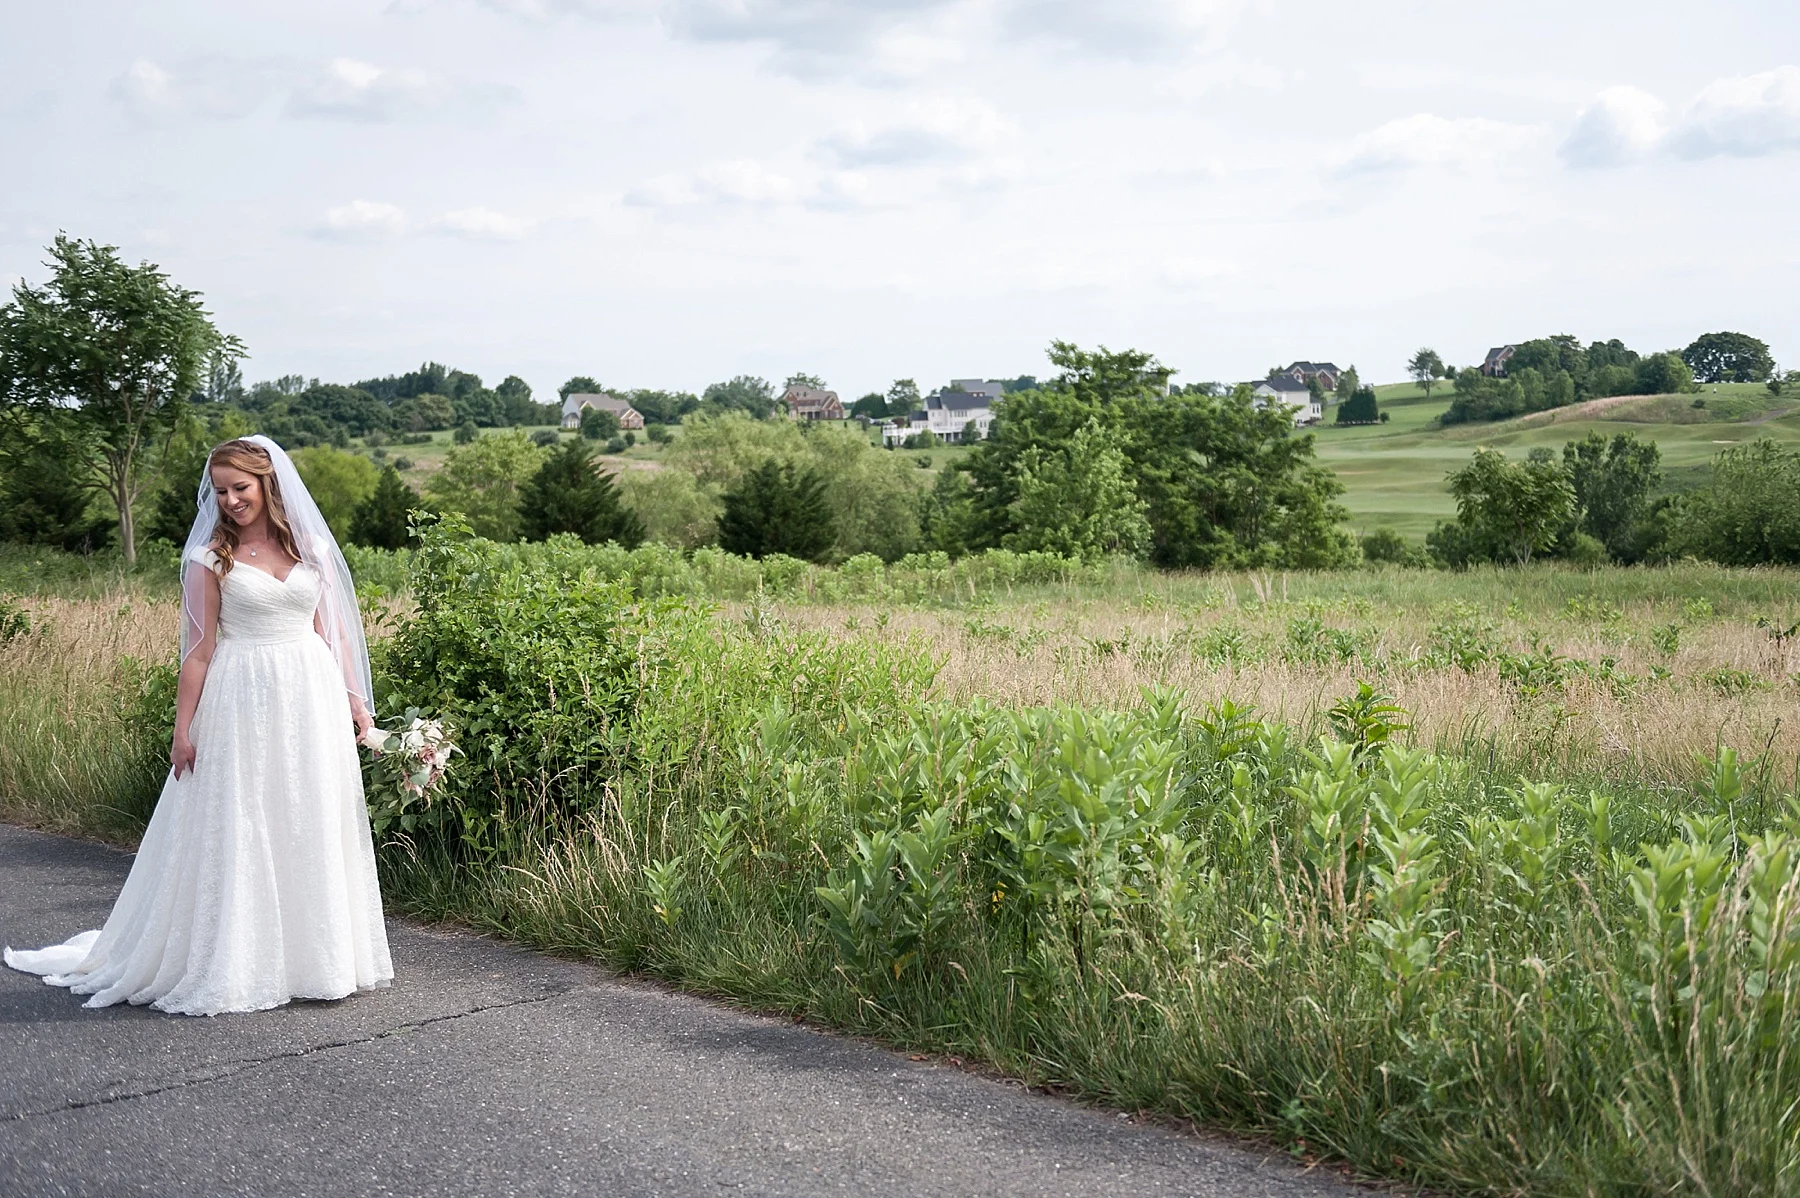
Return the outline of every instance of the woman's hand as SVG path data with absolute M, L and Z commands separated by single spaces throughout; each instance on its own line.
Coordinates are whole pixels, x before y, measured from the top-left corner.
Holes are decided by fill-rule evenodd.
M 373 716 L 365 710 L 356 710 L 353 715 L 357 731 L 357 738 L 360 743 L 374 725 Z
M 177 730 L 174 736 L 171 751 L 171 762 L 174 775 L 178 780 L 185 772 L 192 772 L 196 759 L 196 750 L 186 731 Z

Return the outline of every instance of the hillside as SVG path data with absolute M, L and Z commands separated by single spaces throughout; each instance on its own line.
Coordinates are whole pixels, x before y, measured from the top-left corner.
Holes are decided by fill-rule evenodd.
M 1595 400 L 1497 423 L 1436 426 L 1435 419 L 1450 406 L 1447 387 L 1426 400 L 1412 382 L 1377 387 L 1379 401 L 1391 420 L 1383 425 L 1338 428 L 1327 422 L 1317 428 L 1318 458 L 1337 472 L 1348 489 L 1344 499 L 1359 533 L 1385 524 L 1415 539 L 1455 511 L 1443 480 L 1478 448 L 1486 445 L 1519 456 L 1540 445 L 1559 451 L 1564 443 L 1596 430 L 1606 435 L 1627 431 L 1660 444 L 1666 473 L 1690 474 L 1723 448 L 1761 435 L 1800 445 L 1800 396 L 1772 397 L 1761 384 L 1710 384 L 1698 395 L 1621 396 Z M 1707 401 L 1704 408 L 1692 407 L 1696 398 Z

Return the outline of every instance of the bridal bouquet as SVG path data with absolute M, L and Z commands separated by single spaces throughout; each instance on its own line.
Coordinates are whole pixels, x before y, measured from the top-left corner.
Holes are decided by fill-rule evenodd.
M 373 726 L 359 739 L 376 757 L 378 771 L 385 772 L 397 783 L 402 804 L 409 798 L 425 798 L 440 784 L 451 755 L 462 752 L 450 741 L 441 720 L 421 718 L 417 708 L 409 708 L 405 716 L 410 722 L 399 731 L 386 731 Z

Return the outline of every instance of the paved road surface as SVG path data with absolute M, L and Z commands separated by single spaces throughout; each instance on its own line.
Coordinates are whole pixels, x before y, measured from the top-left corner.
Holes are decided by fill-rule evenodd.
M 398 977 L 392 989 L 331 1004 L 306 1003 L 258 1014 L 189 1019 L 126 1006 L 88 1012 L 74 995 L 0 968 L 0 1195 L 560 1195 L 877 1194 L 892 1195 L 1346 1195 L 1348 1187 L 1249 1149 L 1159 1129 L 938 1066 L 482 939 L 391 921 L 389 931 Z M 0 826 L 0 942 L 33 948 L 102 923 L 130 859 L 101 847 Z

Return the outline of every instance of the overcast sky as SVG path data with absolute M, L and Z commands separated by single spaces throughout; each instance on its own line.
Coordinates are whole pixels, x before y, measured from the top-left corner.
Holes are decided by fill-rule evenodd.
M 295 372 L 343 382 L 436 359 L 498 379 L 518 372 L 542 395 L 576 372 L 613 387 L 700 387 L 736 373 L 818 372 L 849 398 L 909 375 L 928 387 L 954 376 L 1043 374 L 1050 339 L 1153 350 L 1186 381 L 1248 378 L 1295 358 L 1332 359 L 1388 381 L 1420 344 L 1464 365 L 1493 344 L 1561 331 L 1661 350 L 1719 327 L 1751 331 L 1800 368 L 1800 5 L 1790 0 L 1510 0 L 1506 3 L 1304 0 L 242 0 L 6 2 L 0 31 L 0 280 L 43 279 L 43 247 L 58 230 L 113 243 L 205 293 L 221 327 L 247 342 L 249 380 Z

